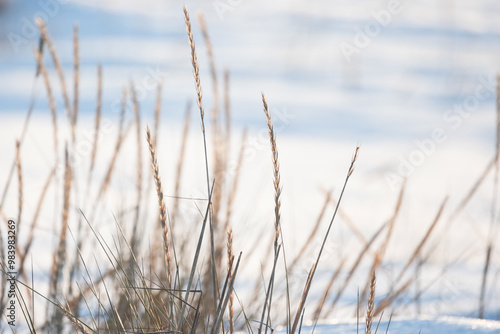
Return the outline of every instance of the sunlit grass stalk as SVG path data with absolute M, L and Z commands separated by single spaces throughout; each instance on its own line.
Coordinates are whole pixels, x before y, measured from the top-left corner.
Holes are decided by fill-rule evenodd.
M 154 145 L 149 128 L 147 126 L 146 133 L 146 138 L 148 143 L 149 149 L 151 156 L 151 164 L 156 187 L 160 212 L 160 220 L 163 231 L 162 232 L 164 243 L 164 253 L 167 276 L 167 285 L 170 289 L 172 283 L 171 268 L 171 262 L 169 234 L 167 218 L 165 202 L 164 201 L 163 189 L 159 172 L 158 164 L 155 150 Z
M 202 99 L 203 95 L 199 72 L 199 68 L 195 46 L 190 20 L 187 8 L 188 7 L 184 6 L 184 11 L 186 27 L 186 31 L 188 35 L 188 42 L 191 52 L 191 59 L 193 70 L 193 76 L 195 80 L 195 85 L 197 96 L 197 103 L 200 113 L 204 152 L 206 177 L 207 195 L 210 196 L 210 178 L 208 158 L 206 134 L 204 119 L 204 111 Z M 213 286 L 213 294 L 214 312 L 217 308 L 217 296 L 218 282 L 215 265 L 216 264 L 214 238 L 214 228 L 212 220 L 212 210 L 213 204 L 211 200 L 209 203 L 210 208 L 209 213 L 210 237 L 211 261 L 211 266 Z
M 371 334 L 371 330 L 374 314 L 373 316 L 374 306 L 375 291 L 376 285 L 376 273 L 372 272 L 371 276 L 370 285 L 369 295 L 367 309 L 366 321 L 365 330 L 365 334 Z

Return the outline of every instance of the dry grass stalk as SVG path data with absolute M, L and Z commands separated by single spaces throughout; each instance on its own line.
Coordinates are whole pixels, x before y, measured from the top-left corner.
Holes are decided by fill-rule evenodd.
M 39 69 L 37 68 L 31 91 L 30 103 L 28 109 L 24 122 L 19 140 L 21 144 L 21 146 L 24 141 L 33 112 L 36 101 L 36 97 L 37 81 L 39 74 Z M 8 175 L 7 180 L 2 193 L 0 203 L 0 213 L 1 215 L 6 198 L 15 170 L 15 158 L 14 156 Z M 43 38 L 40 37 L 39 41 L 39 45 L 38 52 L 42 55 L 43 49 Z
M 369 295 L 366 319 L 365 334 L 371 334 L 371 329 L 373 321 L 374 313 L 373 315 L 374 307 L 375 290 L 376 286 L 376 273 L 372 271 L 371 277 Z
M 476 181 L 456 207 L 454 211 L 450 215 L 446 227 L 447 230 L 454 221 L 465 208 L 471 199 L 477 191 L 488 175 L 490 171 L 494 168 L 496 159 L 496 155 L 488 164 L 480 175 Z
M 57 164 L 58 158 L 58 135 L 57 122 L 56 103 L 54 99 L 52 91 L 48 74 L 44 65 L 43 64 L 42 57 L 41 53 L 37 50 L 35 50 L 35 57 L 36 55 L 39 70 L 42 75 L 46 89 L 52 120 L 53 129 L 54 145 L 54 153 Z
M 37 227 L 38 222 L 38 218 L 40 213 L 45 196 L 52 181 L 55 175 L 56 168 L 54 167 L 49 174 L 39 197 L 38 201 L 32 221 L 28 238 L 23 250 L 22 255 L 20 262 L 19 269 L 19 274 L 20 276 L 24 274 L 24 264 L 28 253 L 29 253 L 34 237 L 34 233 Z
M 341 208 L 339 208 L 339 214 L 342 219 L 346 222 L 349 228 L 359 240 L 364 246 L 367 242 L 368 242 L 366 238 L 357 226 L 357 225 L 351 217 Z M 336 205 L 336 201 L 332 196 L 331 202 L 332 200 L 333 205 Z
M 191 52 L 191 58 L 193 69 L 193 76 L 195 80 L 195 85 L 197 96 L 197 104 L 200 111 L 202 136 L 203 138 L 205 164 L 207 191 L 207 196 L 211 197 L 210 176 L 209 169 L 207 144 L 204 120 L 204 111 L 202 99 L 203 93 L 199 73 L 199 68 L 193 35 L 188 11 L 186 6 L 184 6 L 184 11 L 186 27 L 186 31 L 188 35 L 188 42 Z M 210 200 L 209 207 L 210 240 L 212 281 L 213 299 L 213 311 L 217 310 L 217 290 L 218 286 L 217 284 L 218 280 L 215 266 L 216 262 L 215 256 L 214 233 L 214 228 L 212 220 L 212 214 L 213 212 L 212 208 L 213 202 Z
M 358 255 L 358 256 L 352 265 L 346 278 L 341 286 L 338 290 L 335 296 L 331 305 L 330 310 L 334 309 L 337 303 L 353 276 L 355 271 L 356 271 L 365 255 L 367 253 L 371 246 L 382 232 L 387 226 L 391 222 L 386 222 L 376 231 L 372 237 L 364 247 Z
M 68 226 L 68 220 L 70 201 L 72 175 L 72 171 L 69 162 L 68 151 L 66 146 L 65 153 L 65 168 L 63 206 L 61 230 L 59 236 L 59 243 L 57 249 L 54 253 L 49 285 L 49 299 L 53 300 L 57 296 L 58 292 L 59 284 L 62 280 L 62 269 L 66 262 L 66 238 Z M 52 325 L 55 325 L 59 329 L 61 329 L 62 323 L 62 315 L 57 309 L 52 318 Z
M 224 72 L 224 106 L 225 116 L 226 138 L 226 143 L 230 143 L 231 127 L 231 113 L 229 87 L 229 80 L 230 76 L 229 74 L 229 70 L 226 69 Z
M 178 211 L 180 191 L 182 176 L 184 168 L 183 169 L 184 164 L 186 148 L 189 132 L 191 116 L 191 103 L 188 103 L 186 107 L 185 117 L 181 144 L 179 158 L 176 168 L 175 186 L 174 191 L 174 201 L 172 210 L 171 215 L 171 225 L 173 230 L 175 225 L 175 221 L 178 215 Z
M 40 18 L 36 18 L 36 22 L 41 32 L 41 36 L 48 47 L 50 52 L 58 75 L 61 85 L 64 102 L 66 110 L 66 114 L 70 123 L 73 124 L 73 118 L 72 113 L 69 96 L 67 91 L 66 84 L 61 64 L 58 57 L 56 52 L 55 47 L 47 31 L 45 23 Z
M 275 221 L 274 228 L 275 226 L 274 249 L 274 260 L 273 269 L 267 292 L 260 324 L 259 329 L 259 334 L 262 330 L 262 326 L 266 325 L 266 333 L 267 331 L 267 326 L 270 320 L 274 282 L 275 272 L 280 246 L 279 241 L 281 230 L 280 218 L 281 218 L 280 210 L 281 206 L 281 193 L 280 176 L 278 154 L 274 129 L 270 114 L 269 115 L 268 106 L 264 94 L 262 93 L 263 108 L 266 118 L 272 155 L 273 171 L 273 181 L 275 193 L 274 196 L 275 210 Z M 268 312 L 267 322 L 264 324 L 264 317 L 267 306 Z
M 398 276 L 398 278 L 394 281 L 399 282 L 410 266 L 418 257 L 421 253 L 424 246 L 430 237 L 438 222 L 439 221 L 443 211 L 449 197 L 446 197 L 443 201 L 440 207 L 436 216 L 420 242 L 415 249 L 410 258 L 407 262 L 405 266 Z
M 234 272 L 233 271 L 233 265 L 234 257 L 232 244 L 233 240 L 232 228 L 228 226 L 227 231 L 227 270 L 229 274 L 229 280 L 232 280 Z M 233 307 L 234 299 L 234 295 L 232 290 L 230 290 L 229 293 L 228 317 L 229 327 L 228 334 L 234 334 L 234 305 Z
M 160 78 L 157 82 L 157 95 L 156 99 L 154 116 L 155 120 L 154 127 L 154 135 L 153 140 L 155 145 L 158 145 L 159 125 L 160 127 L 161 119 L 162 97 L 162 90 L 163 82 Z
M 273 181 L 275 193 L 274 199 L 275 205 L 275 232 L 274 249 L 276 254 L 278 246 L 281 228 L 280 223 L 281 193 L 280 176 L 278 154 L 276 142 L 276 138 L 270 114 L 269 115 L 268 106 L 263 93 L 262 94 L 262 99 L 264 112 L 266 116 L 266 120 L 268 127 L 268 131 L 270 140 L 272 156 L 273 168 Z
M 128 89 L 124 88 L 123 93 L 122 104 L 119 129 L 115 146 L 114 152 L 109 165 L 103 181 L 95 201 L 95 204 L 97 204 L 104 194 L 108 188 L 118 155 L 125 137 L 124 129 L 124 123 L 127 99 L 127 90 Z
M 289 270 L 292 271 L 294 267 L 305 253 L 307 249 L 311 244 L 312 246 L 312 242 L 316 235 L 329 203 L 331 199 L 332 191 L 328 191 L 326 195 L 325 200 L 322 207 L 319 215 L 313 228 L 310 233 L 308 238 L 307 239 L 304 243 L 297 255 L 290 266 L 289 265 Z
M 16 140 L 16 159 L 15 157 L 18 180 L 18 208 L 17 229 L 17 233 L 19 233 L 21 223 L 21 219 L 23 206 L 23 177 L 21 160 L 20 153 L 20 142 Z
M 74 48 L 74 92 L 73 107 L 72 128 L 72 133 L 73 143 L 75 140 L 75 130 L 77 122 L 79 109 L 78 107 L 79 103 L 79 69 L 80 65 L 79 56 L 79 47 L 78 30 L 78 26 L 76 23 L 74 26 L 73 38 Z
M 98 79 L 97 82 L 97 99 L 96 110 L 95 129 L 93 145 L 91 155 L 90 167 L 89 172 L 88 184 L 91 184 L 93 172 L 94 169 L 97 152 L 100 127 L 102 107 L 102 68 L 100 64 L 97 69 L 97 75 Z
M 349 168 L 346 176 L 344 182 L 339 198 L 327 230 L 324 237 L 314 265 L 313 266 L 310 274 L 311 276 L 310 280 L 312 282 L 321 257 L 334 221 L 338 211 L 342 198 L 346 188 L 347 184 L 355 169 L 355 164 L 357 160 L 359 153 L 359 146 L 357 146 L 353 154 Z M 304 305 L 308 295 L 310 283 L 306 283 L 304 290 L 304 296 L 303 294 L 304 303 L 301 302 L 295 316 L 295 319 L 292 327 L 291 334 L 294 334 L 300 320 L 300 316 L 303 310 Z
M 374 313 L 374 317 L 379 315 L 384 309 L 391 305 L 394 300 L 402 293 L 408 289 L 415 280 L 415 277 L 410 277 L 400 288 L 380 302 L 379 303 L 375 309 Z
M 299 303 L 298 309 L 291 331 L 292 334 L 297 330 L 301 316 L 302 313 L 303 315 L 306 300 L 309 292 L 316 269 L 318 262 L 315 262 L 312 266 L 309 272 L 308 276 L 303 293 L 301 299 Z M 300 332 L 300 327 L 299 330 Z
M 485 258 L 479 301 L 479 311 L 478 318 L 484 318 L 485 306 L 485 298 L 487 286 L 487 278 L 490 266 L 491 256 L 494 246 L 494 242 L 498 232 L 496 227 L 497 219 L 497 208 L 498 186 L 499 177 L 500 143 L 500 74 L 497 77 L 497 90 L 496 95 L 497 119 L 495 151 L 494 173 L 493 190 L 491 208 L 490 223 Z
M 376 272 L 382 263 L 385 256 L 386 250 L 390 240 L 394 228 L 395 222 L 399 214 L 403 199 L 404 191 L 406 187 L 406 180 L 402 185 L 400 191 L 393 214 L 392 215 L 388 222 L 389 228 L 385 238 L 380 247 L 376 251 L 373 257 L 372 265 L 369 272 Z M 368 292 L 371 280 L 371 277 L 368 277 L 361 294 L 361 300 L 358 305 L 358 309 L 362 304 L 364 304 L 366 296 Z
M 313 314 L 313 319 L 314 319 L 316 323 L 319 319 L 324 305 L 330 293 L 331 289 L 333 286 L 342 270 L 347 259 L 345 256 L 340 262 L 332 276 L 328 284 L 323 293 L 322 297 L 318 303 L 315 310 Z
M 166 207 L 164 201 L 163 189 L 162 187 L 154 144 L 152 140 L 150 131 L 148 126 L 146 132 L 146 138 L 148 143 L 149 149 L 151 156 L 151 164 L 156 187 L 160 212 L 160 220 L 163 231 L 162 232 L 164 243 L 164 254 L 167 274 L 168 286 L 169 288 L 171 285 L 171 268 L 170 249 L 170 245 L 168 231 L 168 225 L 166 211 Z
M 177 326 L 177 330 L 180 331 L 182 327 L 184 320 L 184 314 L 186 306 L 186 302 L 188 302 L 194 280 L 194 277 L 196 270 L 200 254 L 204 236 L 207 221 L 209 218 L 209 213 L 211 205 L 210 205 L 213 188 L 213 183 L 212 186 L 211 191 L 209 195 L 207 207 L 205 213 L 203 217 L 203 222 L 198 241 L 195 253 L 191 267 L 189 278 L 187 284 L 185 293 L 179 317 Z
M 219 221 L 218 217 L 221 206 L 222 190 L 223 185 L 220 181 L 224 168 L 224 149 L 219 127 L 219 98 L 217 73 L 215 65 L 212 46 L 205 20 L 203 14 L 200 12 L 198 16 L 203 38 L 205 43 L 208 57 L 212 83 L 213 95 L 212 112 L 211 117 L 212 129 L 213 151 L 213 165 L 214 177 L 219 185 L 214 188 L 213 203 L 213 212 L 212 216 L 214 228 L 217 230 Z M 217 267 L 219 267 L 220 262 L 222 259 L 221 253 L 222 248 L 219 247 L 216 258 L 218 263 Z M 219 245 L 222 244 L 221 240 L 215 244 Z
M 209 63 L 211 76 L 212 80 L 214 99 L 212 114 L 212 120 L 217 123 L 218 115 L 218 84 L 217 73 L 214 60 L 213 54 L 213 50 L 211 42 L 205 20 L 203 14 L 200 12 L 198 16 L 199 21 L 206 47 Z
M 226 226 L 226 230 L 230 224 L 232 213 L 234 201 L 237 192 L 239 180 L 243 163 L 244 151 L 246 140 L 248 133 L 246 129 L 242 135 L 240 151 L 239 152 L 236 168 L 234 176 L 232 185 L 228 195 L 228 199 L 226 209 L 225 228 Z
M 73 326 L 75 333 L 89 334 L 91 333 L 86 327 L 86 325 L 71 313 L 71 311 L 69 305 L 65 308 L 59 305 L 59 308 L 70 322 Z
M 131 241 L 132 251 L 136 253 L 136 248 L 138 240 L 137 237 L 137 228 L 139 224 L 140 211 L 142 198 L 142 174 L 143 176 L 142 167 L 143 163 L 142 158 L 141 122 L 141 118 L 140 111 L 135 89 L 134 88 L 133 83 L 131 83 L 131 92 L 136 126 L 137 144 L 137 174 L 136 187 L 137 197 L 136 204 L 135 217 L 133 225 L 132 237 Z
M 200 111 L 202 122 L 202 132 L 205 132 L 204 125 L 204 110 L 202 100 L 203 93 L 200 80 L 199 73 L 199 68 L 198 64 L 196 51 L 189 16 L 186 5 L 184 8 L 185 20 L 186 26 L 186 30 L 188 34 L 188 41 L 191 51 L 191 58 L 193 69 L 193 75 L 195 80 L 195 84 L 197 96 L 197 104 Z

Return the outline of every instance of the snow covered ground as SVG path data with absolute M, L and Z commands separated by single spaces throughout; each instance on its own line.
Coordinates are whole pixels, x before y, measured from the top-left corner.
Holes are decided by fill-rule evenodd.
M 468 318 L 448 317 L 429 318 L 423 317 L 417 318 L 393 319 L 388 325 L 388 321 L 381 321 L 378 328 L 378 333 L 386 333 L 386 329 L 389 328 L 388 333 L 450 333 L 459 334 L 472 333 L 498 333 L 500 330 L 500 323 L 493 321 L 472 319 Z M 336 323 L 334 322 L 326 324 L 317 325 L 313 333 L 322 334 L 330 333 L 341 334 L 352 334 L 360 332 L 364 332 L 364 322 L 360 321 L 359 332 L 356 327 L 356 321 L 341 323 L 343 322 Z M 313 326 L 303 326 L 302 333 L 311 333 Z M 372 330 L 375 332 L 378 322 L 373 325 Z
M 206 54 L 195 13 L 203 10 L 212 40 L 216 65 L 231 72 L 231 93 L 235 138 L 244 127 L 250 128 L 250 146 L 257 154 L 244 166 L 242 188 L 249 190 L 238 199 L 242 206 L 251 201 L 254 206 L 236 214 L 242 225 L 235 229 L 235 242 L 244 251 L 249 230 L 271 224 L 272 192 L 268 143 L 259 93 L 265 92 L 276 125 L 282 172 L 284 237 L 289 245 L 300 244 L 322 206 L 324 191 L 333 188 L 336 197 L 356 143 L 361 143 L 361 155 L 342 206 L 368 239 L 392 213 L 402 179 L 408 176 L 407 195 L 378 281 L 381 297 L 389 290 L 402 261 L 406 260 L 431 222 L 444 196 L 450 196 L 445 216 L 454 210 L 494 155 L 496 74 L 500 65 L 500 4 L 493 0 L 464 1 L 411 1 L 394 8 L 384 1 L 271 1 L 192 1 L 186 1 L 192 17 L 207 107 L 212 104 L 212 91 Z M 114 105 L 120 99 L 122 87 L 132 78 L 142 94 L 140 98 L 145 122 L 150 124 L 156 90 L 147 83 L 156 75 L 164 79 L 164 123 L 162 127 L 160 162 L 167 180 L 173 178 L 185 102 L 195 97 L 181 1 L 42 1 L 14 0 L 0 16 L 0 187 L 4 184 L 14 153 L 14 139 L 19 137 L 31 92 L 35 65 L 33 51 L 38 38 L 31 24 L 34 16 L 44 15 L 70 82 L 72 75 L 72 26 L 79 23 L 81 60 L 81 139 L 90 128 L 95 108 L 96 65 L 104 65 L 104 115 L 116 125 L 117 115 Z M 488 231 L 493 180 L 490 176 L 451 229 L 443 222 L 435 236 L 440 246 L 422 273 L 422 287 L 440 277 L 422 297 L 422 312 L 430 318 L 418 318 L 414 307 L 395 307 L 411 319 L 394 318 L 390 328 L 394 332 L 437 333 L 500 332 L 498 322 L 461 318 L 476 316 L 481 274 Z M 35 194 L 39 193 L 52 162 L 51 125 L 43 85 L 39 82 L 35 113 L 22 155 L 27 183 Z M 332 231 L 328 254 L 318 274 L 318 291 L 312 291 L 311 299 L 317 297 L 339 259 L 362 248 L 345 222 L 340 218 Z M 500 249 L 494 249 L 488 292 L 487 318 L 500 319 Z M 351 317 L 358 286 L 364 284 L 369 263 L 364 264 L 341 300 L 337 318 Z M 194 122 L 188 166 L 202 166 L 198 122 Z M 184 194 L 196 197 L 203 194 L 197 185 L 203 178 L 203 170 L 194 168 L 186 173 L 195 176 L 184 185 Z M 117 196 L 134 187 L 126 159 L 115 189 Z M 46 212 L 46 220 L 38 230 L 44 238 L 52 238 L 54 213 Z M 56 76 L 51 67 L 60 123 L 66 122 Z M 112 148 L 115 132 L 104 135 L 101 162 Z M 354 333 L 355 322 L 334 325 L 335 333 Z M 25 196 L 25 213 L 32 216 L 37 196 Z M 329 325 L 317 326 L 316 333 L 331 333 Z M 309 267 L 305 265 L 296 278 L 303 280 Z M 16 208 L 16 197 L 11 195 L 7 207 Z M 108 202 L 107 210 L 114 211 L 118 203 Z M 49 265 L 49 257 L 37 263 L 42 267 Z M 410 294 L 402 297 L 399 306 L 412 298 Z M 259 264 L 255 258 L 247 271 Z M 381 326 L 385 330 L 388 314 Z M 443 265 L 450 265 L 441 275 Z

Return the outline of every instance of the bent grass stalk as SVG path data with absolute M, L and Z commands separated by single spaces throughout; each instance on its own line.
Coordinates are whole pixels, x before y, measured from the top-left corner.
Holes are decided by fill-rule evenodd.
M 310 279 L 306 282 L 301 300 L 295 316 L 295 319 L 290 333 L 294 334 L 297 328 L 303 308 L 305 307 L 305 304 L 313 279 L 327 240 L 337 213 L 344 193 L 349 179 L 354 171 L 355 167 L 355 163 L 358 157 L 359 151 L 359 146 L 356 148 L 352 158 L 338 201 L 333 214 L 326 233 L 323 240 L 321 247 L 319 251 L 315 262 L 311 270 L 310 275 Z

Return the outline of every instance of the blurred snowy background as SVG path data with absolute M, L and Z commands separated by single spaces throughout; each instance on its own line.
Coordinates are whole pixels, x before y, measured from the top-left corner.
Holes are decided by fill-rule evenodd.
M 247 210 L 259 224 L 269 224 L 272 201 L 269 151 L 260 93 L 265 92 L 277 129 L 284 188 L 283 211 L 284 233 L 290 245 L 301 244 L 302 232 L 309 229 L 321 207 L 325 190 L 333 188 L 337 196 L 355 144 L 361 143 L 361 157 L 345 197 L 344 208 L 367 238 L 391 215 L 402 179 L 408 177 L 407 194 L 388 254 L 388 263 L 379 278 L 381 288 L 390 284 L 392 264 L 407 258 L 433 218 L 443 198 L 449 194 L 448 214 L 457 206 L 494 155 L 496 123 L 495 91 L 500 62 L 500 4 L 495 0 L 385 1 L 273 1 L 218 0 L 214 1 L 186 1 L 193 22 L 207 109 L 212 103 L 212 90 L 206 53 L 196 15 L 199 10 L 205 15 L 221 83 L 223 69 L 229 69 L 232 116 L 236 129 L 249 128 L 258 156 L 244 167 L 242 188 L 251 187 L 257 212 Z M 120 100 L 123 86 L 133 79 L 138 89 L 145 122 L 151 122 L 156 90 L 150 84 L 153 78 L 163 77 L 163 126 L 165 132 L 180 136 L 186 101 L 195 96 L 182 9 L 184 2 L 164 0 L 127 1 L 39 0 L 3 0 L 0 12 L 0 186 L 4 184 L 15 150 L 14 139 L 19 137 L 31 95 L 36 64 L 33 52 L 40 37 L 33 18 L 40 16 L 47 24 L 69 79 L 72 75 L 72 30 L 75 23 L 79 25 L 81 65 L 80 110 L 83 128 L 91 128 L 95 110 L 97 65 L 102 63 L 104 80 L 103 111 L 105 116 L 117 120 L 116 101 Z M 428 274 L 438 274 L 443 266 L 465 251 L 458 264 L 449 268 L 443 279 L 424 296 L 423 314 L 476 316 L 481 274 L 488 231 L 493 179 L 489 177 L 451 230 L 443 226 L 439 234 L 442 249 L 434 255 Z M 34 87 L 38 94 L 33 121 L 23 156 L 25 164 L 37 167 L 27 171 L 27 183 L 39 190 L 42 182 L 40 167 L 49 168 L 51 159 L 50 120 L 43 84 Z M 332 234 L 330 260 L 334 261 L 360 245 L 344 222 L 340 219 Z M 499 289 L 500 251 L 495 247 L 488 289 L 487 318 L 500 319 Z M 343 303 L 352 306 L 357 291 L 354 283 Z M 56 93 L 59 118 L 64 121 L 63 103 L 60 93 Z M 197 189 L 186 184 L 185 193 L 197 197 Z M 178 144 L 174 141 L 168 154 L 176 158 Z M 235 241 L 244 243 L 243 233 L 235 232 Z M 366 271 L 359 274 L 359 282 L 364 282 Z M 195 137 L 191 147 L 199 152 Z M 174 175 L 172 165 L 164 171 Z

